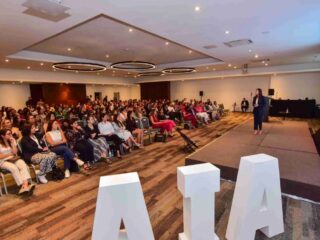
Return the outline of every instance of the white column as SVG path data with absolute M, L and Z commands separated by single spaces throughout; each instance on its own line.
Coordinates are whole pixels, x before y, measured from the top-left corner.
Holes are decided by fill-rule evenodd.
M 246 156 L 241 158 L 240 166 L 233 198 L 230 216 L 226 234 L 226 238 L 229 240 L 254 240 L 255 236 L 256 230 L 260 229 L 267 237 L 272 237 L 283 232 L 284 230 L 281 193 L 280 184 L 280 180 L 278 163 L 278 159 L 265 154 L 256 154 L 258 155 Z
M 94 221 L 92 237 L 93 240 L 126 240 L 124 239 L 133 240 L 154 240 L 152 229 L 147 210 L 138 174 L 135 172 L 133 173 L 121 174 L 117 175 L 101 177 L 99 187 Z M 123 220 L 126 230 L 120 230 L 121 219 Z
M 178 167 L 177 171 L 178 177 L 178 188 L 183 196 L 183 210 L 184 232 L 179 234 L 179 240 L 219 240 L 214 231 L 215 218 L 214 193 L 220 190 L 220 170 L 211 164 L 207 163 L 205 164 L 201 164 L 190 166 Z

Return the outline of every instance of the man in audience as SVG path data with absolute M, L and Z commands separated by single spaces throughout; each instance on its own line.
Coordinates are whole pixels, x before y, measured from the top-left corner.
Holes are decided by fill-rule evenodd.
M 248 110 L 249 106 L 249 102 L 250 101 L 246 100 L 246 98 L 243 98 L 242 102 L 241 103 L 241 108 L 242 112 L 246 112 Z

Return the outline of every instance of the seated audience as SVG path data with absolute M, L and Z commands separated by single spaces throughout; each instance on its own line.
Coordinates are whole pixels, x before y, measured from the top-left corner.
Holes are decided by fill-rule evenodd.
M 124 143 L 126 142 L 117 135 L 116 134 L 114 129 L 112 125 L 109 121 L 109 115 L 106 113 L 102 115 L 102 121 L 98 124 L 98 128 L 101 135 L 102 136 L 108 141 L 112 141 L 115 145 L 116 152 L 116 156 L 119 158 L 121 157 L 120 152 L 120 146 L 122 146 L 126 148 L 126 149 L 130 148 Z
M 46 173 L 51 172 L 53 168 L 56 168 L 56 163 L 57 155 L 53 152 L 49 151 L 48 147 L 42 147 L 40 143 L 35 134 L 36 130 L 35 126 L 30 124 L 25 124 L 22 131 L 23 136 L 20 142 L 21 146 L 22 152 L 23 157 L 26 162 L 35 164 L 39 165 L 40 170 L 37 174 L 39 181 L 44 184 L 48 182 L 46 178 Z
M 109 164 L 112 161 L 108 158 L 109 146 L 107 143 L 105 138 L 100 136 L 99 130 L 97 125 L 95 124 L 95 120 L 93 116 L 90 116 L 86 118 L 87 124 L 84 129 L 86 133 L 89 143 L 93 146 L 94 152 L 94 162 L 96 162 L 100 160 L 106 160 Z
M 21 130 L 20 132 L 19 128 L 13 126 L 12 121 L 10 119 L 6 118 L 7 119 L 4 119 L 2 126 L 2 128 L 11 130 L 12 134 L 12 135 L 16 140 L 21 138 L 22 137 Z
M 144 133 L 143 129 L 139 129 L 137 126 L 136 122 L 133 116 L 133 112 L 132 111 L 128 111 L 127 114 L 126 127 L 132 134 L 137 136 L 137 141 L 140 145 L 140 147 L 143 147 L 144 143 Z
M 69 178 L 70 176 L 70 172 L 73 162 L 74 162 L 80 167 L 84 165 L 84 162 L 78 158 L 77 157 L 67 145 L 67 141 L 65 136 L 58 123 L 56 120 L 53 120 L 48 123 L 47 131 L 45 135 L 46 140 L 49 145 L 50 150 L 58 155 L 59 155 L 63 156 L 64 160 L 65 178 Z
M 160 128 L 162 132 L 166 134 L 167 133 L 170 135 L 168 136 L 173 136 L 173 131 L 176 125 L 174 121 L 170 120 L 158 120 L 157 113 L 158 112 L 154 109 L 152 109 L 150 115 L 150 121 L 153 128 Z
M 93 147 L 86 138 L 86 136 L 85 132 L 77 122 L 76 119 L 72 119 L 71 121 L 70 119 L 70 126 L 65 132 L 66 137 L 68 141 L 68 144 L 70 148 L 74 152 L 78 152 L 80 157 L 85 163 L 82 167 L 86 170 L 90 170 L 90 163 L 94 162 L 94 152 Z
M 21 187 L 18 194 L 24 194 L 28 193 L 28 194 L 32 195 L 34 190 L 35 186 L 34 184 L 29 184 L 28 180 L 32 178 L 31 177 L 28 168 L 26 164 L 18 155 L 17 143 L 12 134 L 11 130 L 7 129 L 1 129 L 0 132 L 0 168 L 9 171 L 12 175 L 17 185 Z

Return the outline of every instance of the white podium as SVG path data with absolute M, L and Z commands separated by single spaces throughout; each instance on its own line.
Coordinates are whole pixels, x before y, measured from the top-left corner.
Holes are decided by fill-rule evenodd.
M 214 231 L 215 218 L 214 199 L 214 193 L 220 190 L 220 170 L 211 164 L 207 163 L 205 164 L 201 164 L 189 166 L 178 167 L 177 171 L 178 177 L 178 188 L 183 196 L 183 210 L 184 232 L 179 234 L 179 240 L 219 240 Z
M 260 229 L 267 237 L 272 237 L 283 232 L 284 231 L 282 205 L 278 159 L 265 154 L 256 154 L 258 155 L 246 156 L 241 158 L 240 166 L 237 179 L 228 226 L 227 228 L 226 237 L 229 240 L 254 240 L 255 236 L 256 230 Z
M 101 177 L 99 187 L 94 221 L 92 237 L 93 240 L 126 240 L 124 239 L 133 240 L 154 240 L 152 229 L 147 210 L 138 174 L 135 172 L 133 173 L 121 174 L 117 175 Z M 121 219 L 123 220 L 125 227 L 125 231 L 120 229 Z

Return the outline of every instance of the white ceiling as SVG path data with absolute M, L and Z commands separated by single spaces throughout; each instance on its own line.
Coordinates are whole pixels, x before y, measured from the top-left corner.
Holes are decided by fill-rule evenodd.
M 314 0 L 224 0 L 220 1 L 214 0 L 137 0 L 63 0 L 62 4 L 71 9 L 66 12 L 71 16 L 57 22 L 46 20 L 21 13 L 27 9 L 22 6 L 25 0 L 0 0 L 0 67 L 16 68 L 14 58 L 8 63 L 4 63 L 4 59 L 48 38 L 60 33 L 100 14 L 104 14 L 131 26 L 156 35 L 162 39 L 168 39 L 171 43 L 176 43 L 201 54 L 220 59 L 224 62 L 220 68 L 228 68 L 228 63 L 237 66 L 256 60 L 253 55 L 258 54 L 260 59 L 270 59 L 269 65 L 274 65 L 320 61 L 320 0 Z M 62 45 L 63 41 L 56 41 L 54 46 L 43 47 L 35 50 L 71 57 L 69 53 L 64 53 L 57 50 L 59 48 L 73 47 Z M 230 48 L 222 44 L 225 42 L 245 38 L 251 39 L 253 44 L 238 47 Z M 143 48 L 139 48 L 139 52 L 146 51 L 142 56 L 152 57 L 157 54 L 156 47 L 147 45 Z M 167 57 L 176 61 L 189 61 L 190 55 L 184 58 L 176 57 L 173 50 Z M 118 43 L 122 48 L 130 43 L 122 35 Z M 203 71 L 211 70 L 216 64 L 202 64 L 206 67 L 198 67 Z M 95 60 L 89 51 L 76 56 Z M 28 64 L 34 64 L 34 61 L 24 60 L 27 62 L 17 64 L 17 68 L 24 67 Z M 214 49 L 206 49 L 202 47 L 210 44 L 217 45 Z M 86 41 L 80 38 L 73 41 L 80 44 Z M 97 34 L 106 37 L 105 33 L 99 33 L 100 29 L 96 29 Z M 194 7 L 199 6 L 201 11 L 195 12 Z M 121 56 L 118 51 L 113 51 L 117 55 Z M 227 29 L 231 34 L 224 34 Z M 97 53 L 102 45 L 98 45 Z M 254 62 L 253 67 L 260 64 Z M 158 63 L 165 63 L 163 59 Z M 134 40 L 135 44 L 139 39 L 138 38 Z M 136 55 L 127 56 L 132 58 Z M 94 31 L 89 34 L 94 35 Z M 158 56 L 154 56 L 155 61 Z

